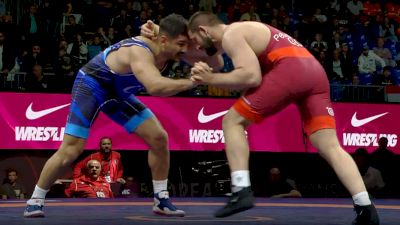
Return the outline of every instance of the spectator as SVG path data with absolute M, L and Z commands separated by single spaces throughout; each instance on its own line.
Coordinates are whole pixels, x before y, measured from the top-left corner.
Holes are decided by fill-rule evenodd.
M 21 71 L 29 73 L 32 69 L 34 65 L 40 65 L 43 67 L 45 64 L 45 58 L 43 53 L 42 55 L 42 50 L 40 45 L 38 43 L 34 43 L 31 47 L 31 51 L 23 57 L 22 62 L 22 66 Z
M 18 173 L 16 169 L 10 168 L 5 171 L 5 173 L 6 177 L 3 182 L 3 183 L 0 188 L 0 192 L 2 196 L 2 199 L 24 199 L 26 195 L 26 190 L 24 186 L 17 182 L 18 178 Z
M 313 50 L 313 52 L 327 51 L 328 49 L 328 47 L 327 42 L 324 41 L 321 33 L 316 33 L 315 35 L 315 39 L 311 44 L 310 46 Z
M 88 52 L 88 60 L 90 60 L 99 53 L 103 50 L 104 50 L 105 46 L 102 45 L 101 38 L 99 35 L 94 35 L 93 38 L 88 41 L 88 46 L 87 44 Z
M 139 15 L 134 20 L 132 25 L 128 24 L 124 28 L 125 33 L 126 31 L 126 27 L 129 26 L 131 27 L 132 31 L 132 32 L 131 36 L 135 36 L 140 34 L 140 28 L 143 24 L 147 22 L 148 18 L 147 11 L 143 10 L 142 10 Z M 122 35 L 120 38 L 122 39 L 127 38 L 127 36 Z
M 389 188 L 393 188 L 393 186 L 389 187 L 398 179 L 397 176 L 395 157 L 395 153 L 392 151 L 388 149 L 388 139 L 385 137 L 381 137 L 378 142 L 379 147 L 371 154 L 371 166 L 381 171 L 383 178 L 383 180 Z
M 332 39 L 331 40 L 328 45 L 328 49 L 331 51 L 334 51 L 336 49 L 340 49 L 341 47 L 342 41 L 340 39 L 340 34 L 338 32 L 334 32 L 333 35 Z M 340 55 L 340 50 L 339 53 Z
M 376 81 L 376 85 L 383 86 L 397 85 L 396 80 L 393 78 L 391 73 L 392 67 L 388 66 L 387 66 L 383 68 L 383 70 L 382 74 L 379 74 L 377 79 Z
M 266 181 L 262 186 L 261 184 L 261 190 L 259 190 L 259 195 L 274 198 L 296 197 L 302 197 L 301 193 L 297 190 L 296 186 L 294 181 L 286 178 L 281 172 L 279 168 L 275 167 L 272 167 L 269 171 L 268 177 Z
M 198 6 L 200 11 L 203 11 L 214 12 L 214 8 L 215 8 L 217 4 L 216 5 L 216 0 L 200 0 Z
M 128 14 L 132 16 L 134 16 L 138 15 L 142 8 L 142 6 L 139 0 L 134 0 L 133 2 L 131 1 L 127 1 L 126 5 L 127 13 Z
M 107 33 L 104 28 L 104 27 L 101 26 L 97 28 L 97 33 L 94 34 L 97 35 L 101 37 L 101 41 L 103 46 L 108 46 L 114 43 L 112 41 L 110 38 L 114 39 L 114 29 L 113 27 L 109 27 L 107 30 Z M 109 35 L 109 30 L 112 29 L 111 35 Z
M 68 197 L 85 198 L 113 198 L 113 195 L 110 184 L 100 175 L 102 168 L 100 162 L 96 160 L 92 159 L 87 162 L 85 167 L 85 171 L 82 175 L 77 178 L 73 179 L 73 181 L 70 185 L 65 191 L 65 195 Z
M 368 193 L 374 196 L 379 196 L 379 191 L 383 189 L 385 186 L 381 173 L 378 169 L 375 168 L 370 166 L 369 158 L 369 154 L 365 148 L 358 148 L 353 155 L 353 157 L 363 179 L 365 185 L 368 191 Z
M 335 49 L 333 52 L 333 58 L 332 56 L 331 64 L 328 65 L 329 70 L 327 72 L 330 81 L 335 80 L 339 81 L 348 80 L 350 81 L 351 72 L 349 71 L 345 71 L 343 65 L 343 64 L 340 59 L 340 51 L 339 49 Z
M 235 0 L 235 2 L 229 6 L 227 12 L 228 10 L 228 21 L 232 23 L 232 22 L 236 22 L 240 20 L 241 15 L 242 15 L 246 12 L 247 6 L 244 1 L 239 0 Z
M 109 27 L 107 30 L 106 35 L 106 37 L 102 37 L 107 41 L 107 47 L 112 44 L 114 44 L 120 40 L 117 38 L 117 34 L 114 28 L 113 27 Z
M 357 0 L 352 0 L 347 3 L 347 8 L 349 11 L 353 16 L 359 16 L 364 9 L 363 4 L 361 1 Z
M 128 11 L 124 8 L 123 7 L 120 11 L 119 15 L 118 15 L 112 19 L 111 24 L 111 26 L 115 28 L 118 33 L 122 33 L 126 25 L 131 25 L 133 22 L 133 17 L 126 12 Z
M 322 24 L 326 23 L 328 19 L 327 20 L 327 16 L 323 14 L 321 9 L 320 8 L 316 8 L 315 12 L 313 16 L 314 17 L 314 21 L 320 24 Z
M 378 61 L 378 65 L 382 67 L 386 66 L 386 65 L 383 59 L 375 54 L 374 52 L 369 50 L 369 47 L 365 45 L 363 48 L 362 54 L 359 56 L 358 61 L 358 69 L 359 73 L 368 74 L 375 74 L 377 70 L 377 63 Z
M 385 41 L 383 37 L 379 37 L 377 40 L 377 46 L 373 48 L 373 52 L 384 60 L 386 65 L 389 66 L 394 67 L 396 64 L 397 63 L 393 60 L 392 55 L 389 49 L 385 47 L 384 48 Z
M 112 150 L 112 142 L 111 138 L 107 137 L 100 138 L 100 149 L 99 151 L 88 156 L 77 164 L 74 168 L 73 177 L 76 178 L 80 176 L 84 170 L 85 166 L 89 160 L 93 159 L 97 160 L 101 163 L 102 169 L 101 174 L 105 179 L 108 183 L 114 182 L 118 182 L 124 184 L 125 180 L 122 178 L 123 174 L 123 167 L 120 154 L 117 152 Z
M 384 37 L 385 41 L 390 40 L 393 42 L 397 42 L 398 40 L 398 39 L 395 33 L 395 25 L 390 21 L 389 17 L 385 16 L 382 23 L 379 26 L 379 35 L 382 37 Z M 400 15 L 400 11 L 399 9 L 399 13 Z
M 13 49 L 13 46 L 7 40 L 6 35 L 4 32 L 0 31 L 0 90 L 4 88 L 5 88 L 5 81 L 9 71 L 14 67 L 15 63 L 15 53 Z
M 352 73 L 356 71 L 355 67 L 355 63 L 353 63 L 353 57 L 351 52 L 347 43 L 343 43 L 341 44 L 340 53 L 340 59 L 342 64 L 343 62 L 343 67 L 346 72 L 346 74 L 348 70 L 351 74 Z
M 25 90 L 31 92 L 47 92 L 49 89 L 49 82 L 48 80 L 43 74 L 42 66 L 38 64 L 37 64 L 33 66 L 31 72 L 27 74 L 27 78 L 25 84 Z
M 286 32 L 285 33 L 294 37 L 296 37 L 297 33 L 296 35 L 295 33 L 297 29 L 296 27 L 291 20 L 292 19 L 288 16 L 286 17 L 284 17 L 282 22 L 279 27 L 282 31 Z
M 29 12 L 22 16 L 21 21 L 22 22 L 20 22 L 23 35 L 23 38 L 29 42 L 30 41 L 39 41 L 40 39 L 39 35 L 43 34 L 43 29 L 42 31 L 43 26 L 42 22 L 37 13 L 38 8 L 36 4 L 31 4 L 29 7 L 28 11 Z
M 328 8 L 329 15 L 336 15 L 340 12 L 341 8 L 341 1 L 337 0 L 330 0 Z
M 80 68 L 82 66 L 86 63 L 87 63 L 87 55 L 88 51 L 87 46 L 84 41 L 82 36 L 78 34 L 79 35 L 76 35 L 73 42 L 68 44 L 67 50 L 67 54 L 69 54 L 71 56 L 72 62 L 74 69 Z
M 248 8 L 250 9 L 245 13 L 241 15 L 240 20 L 241 21 L 249 21 L 253 20 L 250 18 L 255 17 L 255 21 L 261 22 L 259 15 L 255 12 L 255 7 L 256 6 L 252 5 Z
M 262 4 L 258 5 L 258 9 L 257 11 L 260 16 L 261 21 L 266 22 L 271 20 L 272 18 L 272 7 L 271 2 L 267 1 L 266 1 Z
M 69 15 L 68 15 L 67 19 L 68 21 L 65 25 L 65 29 L 64 36 L 67 40 L 71 41 L 73 38 L 74 37 L 78 35 L 83 34 L 83 26 L 77 23 L 77 20 L 75 15 L 73 14 Z
M 226 10 L 225 9 L 222 4 L 218 4 L 216 10 L 216 14 L 221 21 L 222 21 L 226 24 L 230 23 L 229 22 L 228 19 L 228 15 Z
M 13 21 L 13 17 L 10 15 L 4 15 L 1 17 L 0 28 L 0 32 L 1 30 L 3 35 L 4 33 L 8 40 L 14 40 L 12 41 L 19 40 L 20 37 L 17 35 L 20 35 L 20 32 L 17 26 Z

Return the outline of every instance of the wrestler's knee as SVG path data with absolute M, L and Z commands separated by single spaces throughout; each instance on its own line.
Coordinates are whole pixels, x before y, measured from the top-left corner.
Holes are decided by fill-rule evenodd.
M 71 164 L 83 151 L 83 147 L 85 143 L 85 140 L 67 135 L 66 135 L 62 144 L 56 154 L 63 159 L 63 164 Z
M 222 125 L 223 129 L 226 129 L 230 127 L 238 125 L 245 126 L 249 123 L 249 122 L 236 111 L 232 109 L 231 108 L 224 116 L 222 120 Z
M 338 151 L 342 150 L 336 134 L 336 130 L 334 129 L 322 129 L 317 131 L 316 131 L 310 135 L 310 140 L 313 146 L 318 149 L 319 152 L 323 154 L 330 153 L 338 152 Z
M 153 130 L 148 140 L 148 144 L 152 150 L 163 150 L 167 149 L 168 143 L 168 137 L 167 132 L 163 129 L 158 129 L 154 131 Z

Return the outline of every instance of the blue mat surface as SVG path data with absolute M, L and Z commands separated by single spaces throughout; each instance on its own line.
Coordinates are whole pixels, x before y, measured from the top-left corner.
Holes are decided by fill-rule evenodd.
M 350 199 L 274 199 L 258 198 L 256 208 L 225 218 L 214 218 L 213 214 L 216 210 L 224 205 L 225 198 L 173 198 L 176 205 L 186 211 L 187 216 L 179 218 L 158 216 L 151 213 L 152 198 L 136 198 L 134 199 L 109 199 L 105 200 L 93 199 L 48 199 L 45 206 L 46 218 L 23 218 L 22 214 L 25 205 L 25 201 L 14 201 L 0 200 L 0 224 L 5 225 L 48 225 L 52 224 L 63 225 L 83 224 L 88 225 L 116 225 L 141 224 L 146 225 L 171 224 L 192 225 L 207 224 L 218 225 L 222 224 L 271 225 L 350 225 L 355 215 L 352 208 L 352 203 Z M 374 200 L 378 209 L 381 220 L 381 225 L 400 225 L 400 200 L 396 199 Z

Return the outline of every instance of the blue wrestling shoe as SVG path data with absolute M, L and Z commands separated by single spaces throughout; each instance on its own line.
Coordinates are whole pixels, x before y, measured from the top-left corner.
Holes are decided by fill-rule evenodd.
M 167 216 L 172 216 L 181 217 L 185 216 L 185 212 L 176 208 L 171 202 L 169 198 L 169 194 L 168 191 L 162 191 L 155 194 L 154 195 L 154 200 L 153 211 L 155 214 Z
M 44 205 L 44 199 L 31 199 L 27 201 L 27 205 L 24 212 L 24 217 L 44 217 L 44 213 L 43 209 Z
M 380 224 L 379 217 L 377 213 L 377 211 L 373 204 L 365 206 L 354 205 L 354 209 L 357 215 L 357 216 L 353 222 L 353 225 L 378 225 Z

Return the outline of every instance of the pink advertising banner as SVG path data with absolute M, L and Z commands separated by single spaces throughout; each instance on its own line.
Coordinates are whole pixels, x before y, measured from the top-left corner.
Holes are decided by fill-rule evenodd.
M 0 124 L 1 134 L 0 149 L 57 149 L 63 137 L 65 124 L 69 108 L 70 95 L 64 94 L 0 93 Z M 224 139 L 221 127 L 222 117 L 236 99 L 207 98 L 153 97 L 139 97 L 156 115 L 169 134 L 171 150 L 214 151 L 221 151 L 224 147 Z M 341 103 L 333 105 L 337 122 L 338 136 L 347 151 L 351 152 L 355 149 L 362 146 L 371 151 L 376 148 L 377 140 L 380 136 L 387 136 L 389 140 L 389 147 L 398 151 L 397 137 L 400 132 L 400 124 L 397 118 L 400 113 L 400 105 L 382 104 L 349 104 Z M 266 119 L 261 124 L 251 125 L 247 131 L 249 141 L 252 151 L 285 152 L 315 152 L 312 148 L 303 134 L 301 119 L 295 106 L 290 106 L 279 113 Z M 100 114 L 92 128 L 87 142 L 86 149 L 97 149 L 99 139 L 104 136 L 112 136 L 114 149 L 123 150 L 147 150 L 146 144 L 133 134 L 129 134 L 121 127 L 112 121 L 104 114 Z

